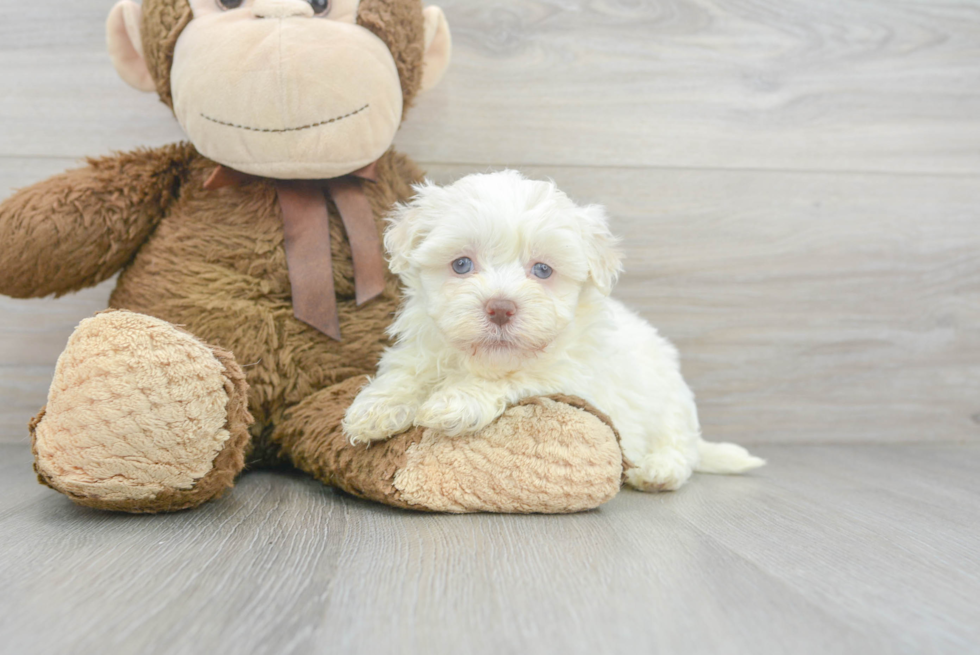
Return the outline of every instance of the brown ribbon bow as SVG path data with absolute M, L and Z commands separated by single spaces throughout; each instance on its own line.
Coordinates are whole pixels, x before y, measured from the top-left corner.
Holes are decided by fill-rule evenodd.
M 329 193 L 338 209 L 351 246 L 355 284 L 355 302 L 359 306 L 380 295 L 384 289 L 385 263 L 372 209 L 363 189 L 361 180 L 376 181 L 376 162 L 346 176 L 322 180 L 273 180 L 281 208 L 285 235 L 285 246 L 295 317 L 336 340 L 341 340 L 339 320 L 333 277 L 328 208 L 325 192 Z M 205 182 L 204 188 L 210 190 L 239 185 L 261 178 L 219 165 Z

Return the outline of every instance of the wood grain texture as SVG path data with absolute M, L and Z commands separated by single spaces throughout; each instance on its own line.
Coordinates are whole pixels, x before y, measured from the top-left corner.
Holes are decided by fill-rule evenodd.
M 624 237 L 627 272 L 615 293 L 679 345 L 687 378 L 697 394 L 705 433 L 710 439 L 757 443 L 961 441 L 980 437 L 980 250 L 980 185 L 965 177 L 813 174 L 740 171 L 685 171 L 581 168 L 527 167 L 529 176 L 551 177 L 578 201 L 606 204 L 616 232 Z M 46 399 L 45 366 L 49 372 L 76 323 L 105 307 L 112 281 L 69 298 L 22 301 L 0 298 L 0 385 L 14 394 L 0 415 L 0 441 L 23 441 L 23 425 Z M 445 184 L 474 169 L 430 164 L 432 178 Z M 24 168 L 49 166 L 47 159 Z
M 456 58 L 446 83 L 420 102 L 398 140 L 401 146 L 422 161 L 429 167 L 440 181 L 498 164 L 521 165 L 536 177 L 552 176 L 576 198 L 608 204 L 630 257 L 618 294 L 679 344 L 709 437 L 745 442 L 955 441 L 980 437 L 977 233 L 979 154 L 980 0 L 839 3 L 795 0 L 566 2 L 505 0 L 492 6 L 451 0 L 444 3 L 455 33 Z M 46 0 L 29 4 L 0 1 L 0 129 L 0 195 L 69 167 L 82 155 L 180 139 L 180 131 L 164 106 L 127 88 L 115 76 L 104 52 L 102 23 L 112 0 L 80 0 L 68 7 Z M 45 379 L 75 323 L 104 307 L 112 283 L 61 300 L 0 301 L 0 387 L 8 391 L 0 410 L 0 442 L 24 440 L 23 424 L 47 396 Z M 853 172 L 874 169 L 907 172 L 888 176 Z M 827 174 L 764 169 L 836 170 Z
M 399 138 L 399 145 L 418 158 L 449 163 L 601 165 L 979 173 L 980 162 L 980 2 L 976 0 L 883 0 L 841 3 L 833 0 L 501 0 L 490 4 L 459 0 L 442 0 L 454 35 L 454 62 L 443 84 L 421 99 Z M 55 0 L 34 0 L 26 11 L 18 0 L 0 0 L 0 146 L 0 154 L 74 157 L 143 145 L 157 145 L 181 138 L 178 126 L 154 97 L 133 92 L 116 78 L 104 50 L 103 22 L 114 0 L 76 0 L 69 9 Z
M 627 491 L 595 512 L 569 516 L 450 516 L 411 514 L 355 500 L 302 477 L 268 473 L 247 474 L 229 496 L 196 511 L 166 516 L 120 516 L 82 509 L 33 481 L 26 447 L 0 445 L 0 474 L 7 488 L 0 501 L 0 641 L 10 653 L 180 653 L 184 652 L 291 653 L 665 653 L 846 654 L 889 653 L 974 653 L 980 648 L 980 591 L 978 446 L 763 447 L 772 465 L 748 477 L 699 476 L 679 493 L 655 495 Z
M 400 142 L 432 160 L 447 162 L 725 168 L 978 173 L 980 156 L 980 1 L 938 0 L 839 2 L 832 0 L 580 0 L 569 2 L 510 0 L 489 4 L 457 0 L 444 3 L 458 48 L 448 84 L 423 97 Z
M 614 293 L 655 325 L 680 347 L 685 375 L 697 394 L 706 436 L 745 443 L 958 440 L 980 438 L 980 187 L 974 179 L 951 177 L 525 167 L 527 175 L 553 179 L 578 202 L 606 204 L 626 255 L 626 273 Z M 469 171 L 457 167 L 430 166 L 430 176 L 444 184 Z

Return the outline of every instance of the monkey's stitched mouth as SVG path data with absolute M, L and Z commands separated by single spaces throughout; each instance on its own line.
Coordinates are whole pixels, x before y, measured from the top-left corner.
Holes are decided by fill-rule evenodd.
M 337 122 L 361 113 L 369 108 L 370 104 L 366 104 L 360 108 L 341 116 L 336 117 L 326 120 L 302 126 L 287 128 L 276 129 L 270 128 L 259 128 L 231 123 L 214 118 L 202 113 L 199 115 L 203 118 L 209 121 L 221 125 L 251 131 L 265 133 L 283 133 L 301 131 Z

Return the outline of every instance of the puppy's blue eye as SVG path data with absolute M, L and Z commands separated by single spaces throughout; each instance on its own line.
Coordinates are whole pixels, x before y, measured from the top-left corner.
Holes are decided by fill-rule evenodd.
M 473 269 L 473 263 L 471 259 L 466 257 L 462 257 L 452 262 L 452 268 L 454 272 L 460 275 L 464 275 L 471 272 Z
M 541 279 L 546 279 L 550 277 L 553 273 L 553 269 L 546 264 L 542 263 L 536 263 L 532 268 L 532 273 L 537 277 Z

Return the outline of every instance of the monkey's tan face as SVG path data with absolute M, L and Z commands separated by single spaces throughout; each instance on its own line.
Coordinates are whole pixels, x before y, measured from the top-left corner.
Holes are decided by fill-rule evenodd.
M 307 179 L 335 177 L 357 170 L 379 158 L 391 144 L 402 118 L 403 98 L 397 69 L 390 51 L 378 37 L 356 23 L 357 0 L 191 0 L 194 16 L 177 41 L 171 73 L 171 89 L 176 117 L 200 153 L 231 168 L 259 176 Z

